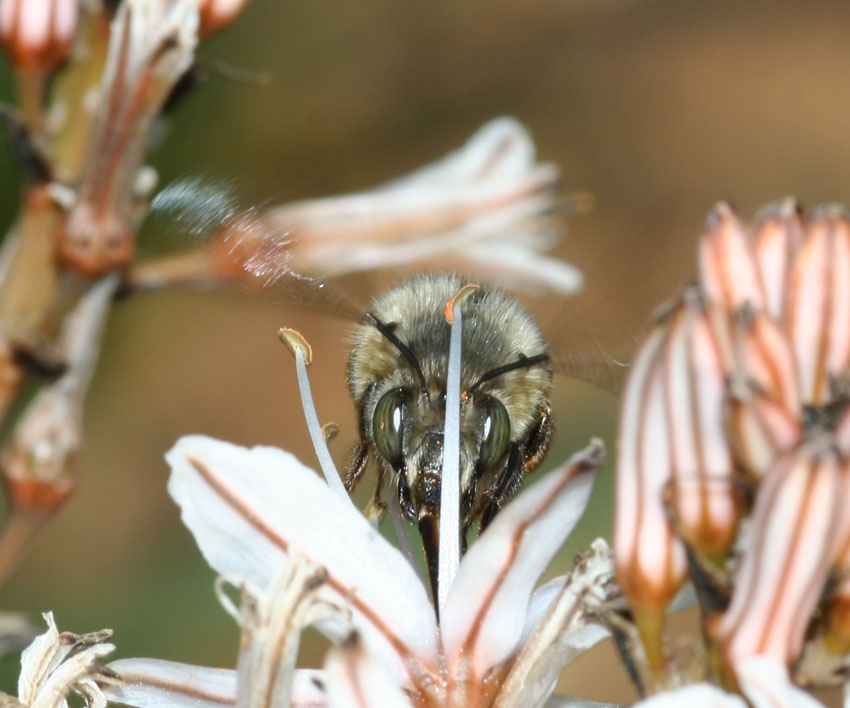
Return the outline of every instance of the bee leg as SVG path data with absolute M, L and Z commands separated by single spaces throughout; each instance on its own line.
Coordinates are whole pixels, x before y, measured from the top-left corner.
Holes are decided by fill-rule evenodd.
M 383 470 L 379 465 L 377 484 L 372 498 L 365 509 L 364 514 L 371 522 L 378 524 L 382 521 L 386 513 L 388 506 L 383 496 L 384 486 L 384 477 Z
M 438 581 L 439 567 L 438 563 L 439 551 L 439 515 L 428 512 L 424 512 L 419 519 L 419 531 L 422 539 L 425 558 L 428 571 L 433 604 L 438 613 Z
M 507 463 L 501 475 L 489 491 L 489 501 L 482 511 L 480 526 L 480 532 L 484 531 L 493 519 L 498 511 L 502 509 L 514 496 L 520 487 L 525 468 L 523 455 L 518 445 L 511 444 L 508 455 Z
M 359 480 L 365 470 L 368 460 L 368 445 L 361 440 L 352 447 L 345 473 L 344 484 L 346 491 L 351 492 Z
M 551 407 L 547 404 L 540 409 L 537 422 L 521 444 L 524 473 L 528 473 L 534 470 L 542 461 L 548 451 L 554 430 L 551 413 Z

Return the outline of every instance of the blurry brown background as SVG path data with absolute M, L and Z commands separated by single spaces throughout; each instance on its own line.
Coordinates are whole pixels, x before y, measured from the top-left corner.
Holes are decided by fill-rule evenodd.
M 248 203 L 271 203 L 361 189 L 410 170 L 454 148 L 490 117 L 510 113 L 528 125 L 542 158 L 561 165 L 565 191 L 587 190 L 596 197 L 594 213 L 571 218 L 561 256 L 586 270 L 589 290 L 571 302 L 530 301 L 562 351 L 601 344 L 616 356 L 637 334 L 654 306 L 694 272 L 694 246 L 705 212 L 717 199 L 730 199 L 749 218 L 760 205 L 794 193 L 809 205 L 850 198 L 850 6 L 842 2 L 550 1 L 425 3 L 412 0 L 314 1 L 253 0 L 240 22 L 202 47 L 201 55 L 273 76 L 261 89 L 212 77 L 179 108 L 152 159 L 165 183 L 187 176 L 233 180 Z M 297 405 L 291 361 L 274 338 L 280 324 L 298 327 L 310 338 L 318 355 L 312 374 L 321 418 L 339 421 L 343 431 L 333 450 L 342 462 L 355 425 L 344 377 L 347 323 L 239 294 L 179 293 L 142 297 L 115 307 L 86 415 L 87 470 L 78 494 L 39 538 L 30 557 L 0 593 L 0 608 L 32 613 L 53 608 L 61 629 L 83 631 L 114 627 L 120 656 L 144 655 L 231 666 L 236 652 L 236 628 L 213 600 L 211 571 L 205 566 L 165 492 L 163 453 L 182 433 L 201 432 L 240 442 L 279 444 L 314 463 Z M 616 397 L 559 379 L 556 410 L 559 435 L 552 463 L 597 433 L 612 446 Z M 611 685 L 621 672 L 604 653 L 570 676 L 568 690 L 587 697 L 626 700 L 630 693 Z M 12 222 L 18 197 L 18 174 L 6 151 L 0 160 L 0 226 Z M 581 541 L 609 530 L 608 478 L 594 512 L 596 528 L 583 531 Z M 368 298 L 373 289 L 354 281 L 355 297 Z M 5 660 L 8 691 L 15 658 Z M 305 660 L 316 662 L 318 649 L 307 646 Z M 13 95 L 4 72 L 1 98 Z M 389 284 L 400 274 L 381 276 Z

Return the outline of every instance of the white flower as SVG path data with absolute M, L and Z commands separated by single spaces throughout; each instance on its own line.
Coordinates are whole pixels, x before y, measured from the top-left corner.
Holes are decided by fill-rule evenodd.
M 392 267 L 462 270 L 470 275 L 531 292 L 574 293 L 584 282 L 580 270 L 546 253 L 558 243 L 559 177 L 557 165 L 537 161 L 534 142 L 525 127 L 512 117 L 500 117 L 485 124 L 459 148 L 433 163 L 383 185 L 359 193 L 302 201 L 265 210 L 238 208 L 234 198 L 218 187 L 205 186 L 196 179 L 179 182 L 161 191 L 152 202 L 153 209 L 169 213 L 193 231 L 207 229 L 213 213 L 222 224 L 203 250 L 170 256 L 138 266 L 129 276 L 133 287 L 146 289 L 235 279 L 267 287 L 292 274 L 299 280 L 317 278 L 320 282 L 347 273 Z
M 543 706 L 565 664 L 607 634 L 604 629 L 586 625 L 587 612 L 601 602 L 612 572 L 608 547 L 600 540 L 569 576 L 548 585 L 540 596 L 532 599 L 535 581 L 580 517 L 592 487 L 593 471 L 601 458 L 601 444 L 595 443 L 516 498 L 470 548 L 460 565 L 439 625 L 422 581 L 401 553 L 383 538 L 349 502 L 331 490 L 315 473 L 284 451 L 265 447 L 246 449 L 198 435 L 181 439 L 166 457 L 173 468 L 169 488 L 209 563 L 221 574 L 239 579 L 260 596 L 276 587 L 282 567 L 297 570 L 305 562 L 324 570 L 326 577 L 315 585 L 310 603 L 326 606 L 315 625 L 340 645 L 329 657 L 322 683 L 332 687 L 326 705 L 357 705 L 346 686 L 346 671 L 357 671 L 352 684 L 372 687 L 382 695 L 395 695 L 408 706 L 413 695 L 431 705 Z M 149 700 L 162 700 L 162 689 L 188 694 L 213 690 L 198 671 L 185 675 L 175 665 L 128 659 L 111 666 L 135 686 L 111 695 L 134 705 L 147 706 Z M 297 689 L 312 690 L 296 670 L 292 705 L 304 705 Z M 286 584 L 269 598 L 278 601 L 292 584 Z M 160 679 L 162 670 L 177 672 L 171 680 Z M 253 638 L 257 627 L 242 625 Z M 299 631 L 297 622 L 280 629 Z M 256 678 L 239 675 L 240 684 Z M 361 705 L 391 705 L 369 701 Z M 264 634 L 265 642 L 277 640 Z
M 183 437 L 166 456 L 172 470 L 168 488 L 208 562 L 223 578 L 243 589 L 240 610 L 225 596 L 224 603 L 243 628 L 236 682 L 223 684 L 219 673 L 149 660 L 126 660 L 112 666 L 124 678 L 125 688 L 110 694 L 117 700 L 144 708 L 196 701 L 206 696 L 241 707 L 318 705 L 339 706 L 543 706 L 549 698 L 564 666 L 608 633 L 592 623 L 594 613 L 607 599 L 613 572 L 610 550 L 600 539 L 569 574 L 534 592 L 535 583 L 582 515 L 604 450 L 598 440 L 510 502 L 471 546 L 457 566 L 446 568 L 441 554 L 439 572 L 440 622 L 418 569 L 355 508 L 337 481 L 307 392 L 305 357 L 310 354 L 295 341 L 293 345 L 309 424 L 328 484 L 288 453 L 271 447 L 244 448 L 202 436 Z M 307 625 L 315 626 L 335 643 L 323 672 L 306 681 L 294 665 L 300 631 Z M 447 511 L 440 516 L 440 545 L 459 546 L 459 521 Z M 443 498 L 457 469 L 447 453 L 443 471 Z M 447 402 L 445 448 L 449 449 L 450 430 L 460 425 Z M 449 362 L 449 382 L 460 365 L 459 352 Z M 441 508 L 460 507 L 457 487 L 453 500 L 442 499 Z M 461 332 L 460 308 L 456 305 L 453 338 Z

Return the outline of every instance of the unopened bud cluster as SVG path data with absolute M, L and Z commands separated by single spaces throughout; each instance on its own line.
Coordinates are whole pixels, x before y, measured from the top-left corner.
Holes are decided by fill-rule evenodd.
M 688 578 L 697 586 L 708 643 L 704 671 L 723 684 L 735 685 L 735 666 L 755 656 L 768 656 L 794 668 L 806 649 L 816 645 L 842 656 L 850 645 L 850 472 L 850 219 L 840 207 L 823 207 L 805 224 L 795 203 L 789 201 L 767 208 L 749 230 L 726 205 L 714 208 L 699 246 L 699 283 L 690 286 L 659 316 L 636 358 L 626 389 L 621 420 L 617 480 L 615 551 L 619 581 L 629 599 L 647 659 L 656 676 L 664 676 L 667 660 L 663 637 L 663 613 Z M 830 684 L 827 667 L 806 666 L 807 679 Z

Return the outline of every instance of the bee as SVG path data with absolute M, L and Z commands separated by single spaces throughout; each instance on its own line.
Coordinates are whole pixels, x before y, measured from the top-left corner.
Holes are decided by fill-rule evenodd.
M 359 413 L 360 441 L 355 446 L 346 476 L 346 487 L 351 491 L 372 458 L 377 462 L 378 482 L 375 500 L 379 506 L 384 483 L 395 496 L 404 516 L 419 526 L 433 590 L 436 586 L 436 573 L 446 390 L 450 328 L 442 312 L 447 302 L 467 281 L 455 274 L 424 274 L 406 280 L 376 300 L 353 334 L 354 346 L 348 363 L 348 382 Z M 535 320 L 517 300 L 500 291 L 483 288 L 463 301 L 460 467 L 462 539 L 477 520 L 482 531 L 517 492 L 525 474 L 538 467 L 549 447 L 553 431 L 551 410 L 552 368 L 548 346 Z

